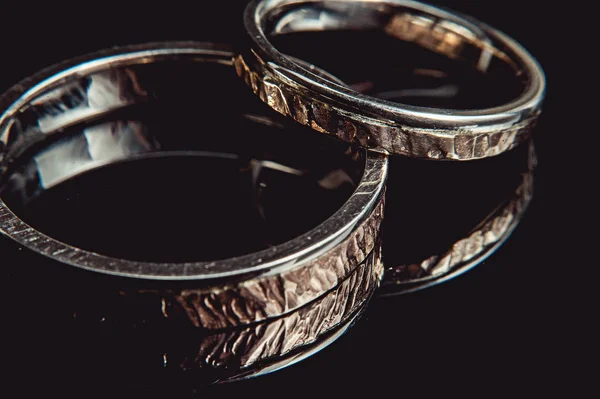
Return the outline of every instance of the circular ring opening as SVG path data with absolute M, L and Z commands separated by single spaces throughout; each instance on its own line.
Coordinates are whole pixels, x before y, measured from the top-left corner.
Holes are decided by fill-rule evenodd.
M 169 63 L 213 65 L 225 70 L 231 70 L 233 54 L 222 45 L 187 43 L 155 44 L 114 49 L 67 62 L 42 72 L 5 94 L 0 100 L 0 140 L 2 144 L 2 177 L 12 176 L 12 191 L 25 196 L 35 196 L 36 189 L 51 187 L 91 169 L 121 161 L 152 157 L 156 152 L 156 139 L 134 123 L 124 124 L 116 117 L 102 130 L 87 129 L 85 135 L 77 134 L 79 127 L 124 112 L 137 112 L 142 105 L 145 113 L 161 113 L 161 107 L 152 107 L 157 97 L 168 98 L 176 93 L 174 82 L 180 82 L 176 67 L 163 79 L 148 78 L 157 75 L 153 68 Z M 66 243 L 43 233 L 22 220 L 5 201 L 0 202 L 0 228 L 3 233 L 25 247 L 63 263 L 95 271 L 130 277 L 157 279 L 214 279 L 287 270 L 314 259 L 344 240 L 371 215 L 381 200 L 387 165 L 385 157 L 355 152 L 357 159 L 362 161 L 361 173 L 345 177 L 356 180 L 357 188 L 340 209 L 318 226 L 305 233 L 269 248 L 245 255 L 216 261 L 154 262 L 131 260 L 110 256 Z M 180 111 L 201 114 L 194 106 L 229 106 L 234 113 L 241 110 L 235 95 L 217 82 L 214 90 L 193 85 L 199 99 L 193 104 L 178 104 Z M 243 110 L 245 120 L 271 126 L 276 125 L 260 111 Z M 216 141 L 238 148 L 248 143 L 234 143 L 224 134 Z M 34 160 L 36 179 L 28 179 L 33 154 L 46 154 Z M 202 134 L 190 134 L 186 138 L 202 148 Z M 283 166 L 261 163 L 258 168 L 277 171 Z M 70 161 L 64 169 L 54 167 L 65 163 L 52 162 L 66 156 Z M 299 153 L 294 161 L 300 162 L 315 154 Z M 15 184 L 15 176 L 26 182 L 35 181 L 34 185 Z M 337 182 L 335 176 L 329 176 L 325 184 Z M 230 151 L 221 155 L 225 159 L 230 155 Z M 178 148 L 172 141 L 170 148 Z

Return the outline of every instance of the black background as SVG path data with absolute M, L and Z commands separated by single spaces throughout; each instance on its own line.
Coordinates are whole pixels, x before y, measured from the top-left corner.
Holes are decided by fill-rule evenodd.
M 494 394 L 518 395 L 560 392 L 571 395 L 580 385 L 575 379 L 590 348 L 580 349 L 585 332 L 578 321 L 585 298 L 576 305 L 567 289 L 576 285 L 593 262 L 577 263 L 574 241 L 584 246 L 577 229 L 567 224 L 574 219 L 586 181 L 583 167 L 571 173 L 567 168 L 582 145 L 593 148 L 591 142 L 578 138 L 593 133 L 574 125 L 582 119 L 573 117 L 577 112 L 583 116 L 583 99 L 570 89 L 591 86 L 593 80 L 573 66 L 583 63 L 579 52 L 584 36 L 575 31 L 586 24 L 568 10 L 583 8 L 575 5 L 553 7 L 546 2 L 486 1 L 439 1 L 434 4 L 448 7 L 476 17 L 505 32 L 522 43 L 542 64 L 547 74 L 548 89 L 543 116 L 536 131 L 536 145 L 540 162 L 535 181 L 535 195 L 531 208 L 510 240 L 486 263 L 455 280 L 428 290 L 400 297 L 375 299 L 362 319 L 344 336 L 325 350 L 294 366 L 257 379 L 200 389 L 195 392 L 173 385 L 168 379 L 129 386 L 109 381 L 86 387 L 54 368 L 52 359 L 34 359 L 29 367 L 12 368 L 7 376 L 9 397 L 30 397 L 40 394 L 54 394 L 81 397 L 175 397 L 219 395 L 223 397 L 244 396 L 336 396 L 362 394 L 378 396 L 451 395 L 471 392 L 484 397 Z M 50 3 L 43 9 L 30 3 L 3 8 L 0 29 L 3 44 L 0 59 L 0 91 L 41 68 L 70 57 L 115 45 L 174 39 L 229 42 L 241 33 L 241 18 L 244 2 L 215 1 L 184 5 L 169 3 L 109 6 L 93 3 L 65 6 Z M 4 345 L 28 345 L 24 342 L 5 342 Z M 10 321 L 3 321 L 2 328 L 10 328 Z M 575 139 L 565 144 L 565 134 Z M 392 167 L 391 178 L 398 172 Z

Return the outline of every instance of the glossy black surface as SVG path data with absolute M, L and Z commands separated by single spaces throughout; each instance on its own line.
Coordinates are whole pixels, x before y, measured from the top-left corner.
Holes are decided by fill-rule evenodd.
M 542 117 L 535 133 L 540 164 L 536 174 L 534 199 L 524 219 L 509 241 L 481 266 L 452 281 L 415 294 L 373 301 L 363 319 L 336 343 L 319 354 L 288 369 L 253 380 L 203 389 L 180 384 L 175 375 L 156 361 L 156 374 L 127 369 L 117 378 L 94 367 L 85 367 L 68 355 L 69 336 L 57 328 L 44 331 L 8 329 L 23 324 L 28 312 L 19 307 L 18 297 L 3 300 L 9 311 L 2 322 L 10 337 L 5 340 L 5 363 L 9 369 L 3 389 L 15 398 L 58 393 L 71 397 L 236 397 L 285 396 L 292 391 L 316 397 L 366 395 L 381 397 L 408 395 L 430 396 L 472 393 L 480 396 L 561 393 L 573 397 L 587 379 L 581 361 L 589 356 L 592 346 L 585 344 L 584 321 L 595 313 L 583 309 L 592 302 L 593 290 L 579 289 L 575 295 L 570 291 L 584 280 L 595 262 L 592 258 L 576 259 L 586 247 L 579 226 L 597 212 L 583 210 L 582 189 L 591 182 L 583 168 L 571 172 L 569 165 L 582 154 L 580 147 L 593 148 L 588 141 L 590 125 L 578 126 L 582 122 L 580 105 L 586 102 L 572 88 L 589 87 L 592 70 L 579 67 L 581 37 L 591 37 L 576 30 L 590 24 L 570 15 L 587 10 L 587 2 L 556 6 L 534 2 L 445 1 L 435 2 L 472 15 L 499 28 L 524 44 L 538 59 L 547 71 L 549 90 Z M 0 82 L 4 88 L 44 66 L 68 57 L 116 44 L 172 39 L 231 40 L 240 28 L 242 4 L 212 2 L 202 13 L 192 13 L 177 7 L 123 8 L 91 13 L 73 10 L 78 16 L 77 28 L 58 5 L 30 20 L 33 38 L 13 35 L 22 28 L 22 10 L 15 10 L 0 31 L 12 38 L 2 51 L 5 62 Z M 399 183 L 388 195 L 388 207 L 398 203 L 397 216 L 412 190 L 402 185 L 403 177 L 411 173 L 416 181 L 419 167 L 408 166 L 404 160 L 391 163 L 390 184 Z M 454 167 L 466 170 L 461 184 L 475 190 L 479 183 L 473 183 L 472 176 L 485 177 L 504 168 L 500 156 L 490 168 L 475 162 Z M 387 240 L 394 241 L 398 254 L 407 239 L 419 239 L 411 244 L 416 250 L 428 240 L 425 226 L 417 235 L 402 229 L 392 234 L 386 225 Z M 443 198 L 458 195 L 452 192 L 437 193 L 431 188 L 434 192 L 427 200 L 435 205 L 435 194 Z M 585 133 L 585 141 L 564 141 L 566 137 Z M 405 215 L 414 223 L 419 212 L 413 210 Z M 33 295 L 24 284 L 21 296 Z M 77 344 L 87 345 L 91 342 L 80 336 Z M 481 200 L 471 197 L 470 202 L 476 206 Z

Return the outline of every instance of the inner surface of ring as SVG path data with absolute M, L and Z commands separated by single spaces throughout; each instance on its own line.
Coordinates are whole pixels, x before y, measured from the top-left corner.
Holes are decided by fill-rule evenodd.
M 123 259 L 157 262 L 179 262 L 223 259 L 258 251 L 287 241 L 312 229 L 337 211 L 353 192 L 361 178 L 365 161 L 364 153 L 310 131 L 295 132 L 283 119 L 269 110 L 237 79 L 231 66 L 181 55 L 153 60 L 142 59 L 84 76 L 73 77 L 30 101 L 16 112 L 4 137 L 0 197 L 17 216 L 46 235 L 79 248 Z
M 518 97 L 527 87 L 529 79 L 515 55 L 476 26 L 466 22 L 462 24 L 455 20 L 442 18 L 405 6 L 386 4 L 382 2 L 353 1 L 311 2 L 287 3 L 283 1 L 269 3 L 259 16 L 263 31 L 276 48 L 284 53 L 312 63 L 330 72 L 358 91 L 380 98 L 411 105 L 457 109 L 482 109 L 504 104 Z

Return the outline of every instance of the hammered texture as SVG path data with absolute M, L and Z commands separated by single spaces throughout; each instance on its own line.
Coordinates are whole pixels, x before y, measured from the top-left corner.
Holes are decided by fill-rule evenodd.
M 324 334 L 343 324 L 364 306 L 379 284 L 383 271 L 379 246 L 377 246 L 369 256 L 343 281 L 335 288 L 319 299 L 296 311 L 280 318 L 248 327 L 210 335 L 202 340 L 196 357 L 184 359 L 180 366 L 186 369 L 201 367 L 229 367 L 244 368 L 260 361 L 284 355 L 303 346 L 314 343 Z
M 247 324 L 286 314 L 305 305 L 321 296 L 327 291 L 335 287 L 358 267 L 358 266 L 374 248 L 383 216 L 383 201 L 381 201 L 368 218 L 351 233 L 349 237 L 316 259 L 304 265 L 281 273 L 259 278 L 246 280 L 237 284 L 217 288 L 184 290 L 174 295 L 174 299 L 186 313 L 193 325 L 209 329 L 220 329 Z
M 515 123 L 508 123 L 502 127 L 469 126 L 439 129 L 434 127 L 426 128 L 412 126 L 395 121 L 362 114 L 359 109 L 353 110 L 322 98 L 315 93 L 311 93 L 284 75 L 273 71 L 254 54 L 235 56 L 234 63 L 237 73 L 261 100 L 278 112 L 321 133 L 332 135 L 340 139 L 369 149 L 387 154 L 398 154 L 416 158 L 458 160 L 473 160 L 498 155 L 513 148 L 530 137 L 541 110 Z

